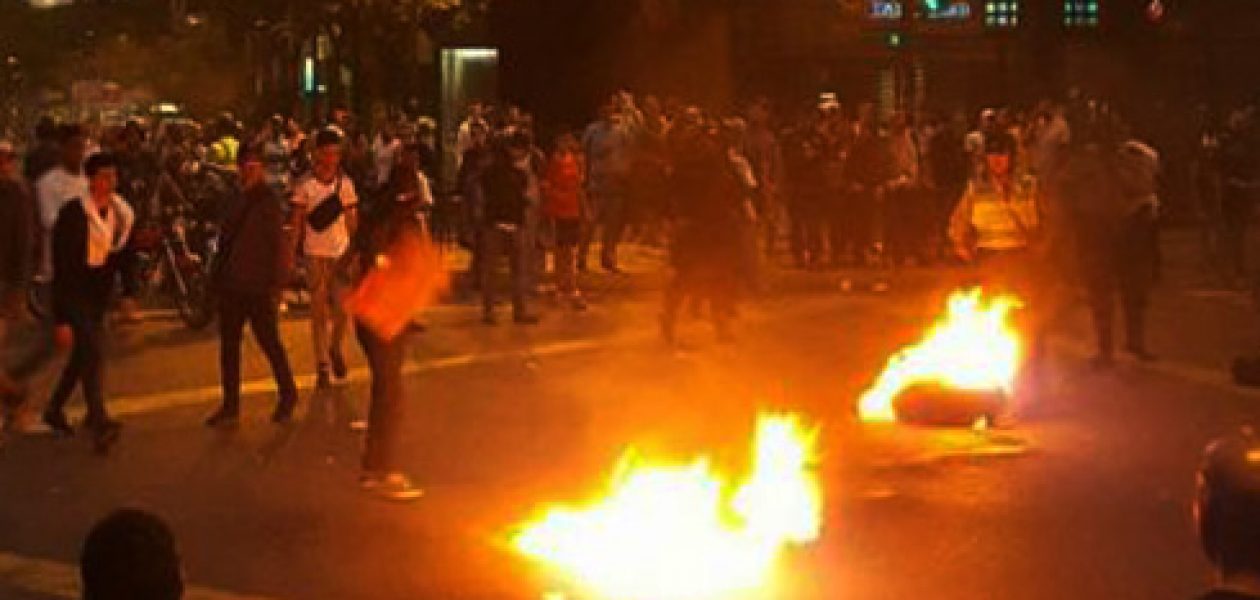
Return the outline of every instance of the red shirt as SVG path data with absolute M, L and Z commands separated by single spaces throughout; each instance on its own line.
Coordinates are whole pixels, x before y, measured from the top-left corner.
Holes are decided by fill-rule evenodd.
M 581 165 L 575 153 L 563 153 L 552 157 L 548 162 L 543 183 L 543 192 L 544 198 L 543 211 L 546 216 L 553 218 L 575 219 L 581 216 L 580 204 L 582 183 Z

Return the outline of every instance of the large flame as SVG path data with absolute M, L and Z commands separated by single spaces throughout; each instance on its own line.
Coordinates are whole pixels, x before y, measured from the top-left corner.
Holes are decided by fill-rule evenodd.
M 949 297 L 946 315 L 930 329 L 922 341 L 899 352 L 890 359 L 884 371 L 859 400 L 858 409 L 860 419 L 867 422 L 887 422 L 896 420 L 894 402 L 903 391 L 915 385 L 934 384 L 961 390 L 1011 392 L 1015 382 L 1022 356 L 1021 338 L 1008 320 L 1009 312 L 1023 305 L 1016 297 L 1002 294 L 986 301 L 980 288 L 956 292 Z
M 818 539 L 821 526 L 821 489 L 812 468 L 817 429 L 805 430 L 795 415 L 763 415 L 759 417 L 751 475 L 733 491 L 704 456 L 687 465 L 654 465 L 631 449 L 621 459 L 606 496 L 586 507 L 553 506 L 513 537 L 515 549 L 560 571 L 584 594 L 604 600 L 703 600 L 738 597 L 770 586 L 778 556 L 790 544 L 804 544 Z

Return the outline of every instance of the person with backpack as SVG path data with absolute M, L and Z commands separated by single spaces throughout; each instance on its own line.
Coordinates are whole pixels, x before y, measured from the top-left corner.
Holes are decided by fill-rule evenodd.
M 217 295 L 220 333 L 220 369 L 223 397 L 221 407 L 205 421 L 208 427 L 233 429 L 239 422 L 241 376 L 240 371 L 242 334 L 247 321 L 270 366 L 280 396 L 271 420 L 279 424 L 290 422 L 298 397 L 297 389 L 286 351 L 280 339 L 278 324 L 278 297 L 287 280 L 292 260 L 292 248 L 286 243 L 285 220 L 282 206 L 269 182 L 264 153 L 256 148 L 245 148 L 240 153 L 238 166 L 241 177 L 241 188 L 226 208 L 220 234 L 220 253 L 213 268 L 213 285 Z

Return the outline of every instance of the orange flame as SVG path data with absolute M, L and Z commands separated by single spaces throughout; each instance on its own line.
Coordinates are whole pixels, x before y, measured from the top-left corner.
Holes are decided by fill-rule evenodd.
M 585 595 L 606 600 L 692 600 L 729 598 L 769 587 L 778 557 L 789 544 L 809 544 L 820 536 L 822 502 L 821 487 L 812 469 L 817 430 L 804 430 L 795 415 L 762 415 L 758 420 L 752 473 L 733 493 L 704 456 L 687 465 L 654 465 L 630 449 L 622 458 L 604 498 L 583 508 L 555 506 L 513 536 L 513 546 L 524 555 L 546 563 L 572 579 Z
M 985 301 L 980 287 L 970 290 L 956 292 L 949 297 L 946 315 L 931 328 L 922 341 L 899 352 L 890 359 L 885 369 L 870 388 L 861 397 L 858 404 L 859 418 L 865 422 L 890 422 L 896 420 L 895 401 L 902 392 L 915 385 L 934 384 L 961 390 L 1012 392 L 1022 357 L 1021 337 L 1007 320 L 1011 311 L 1022 306 L 1022 302 L 1013 296 L 1001 295 Z

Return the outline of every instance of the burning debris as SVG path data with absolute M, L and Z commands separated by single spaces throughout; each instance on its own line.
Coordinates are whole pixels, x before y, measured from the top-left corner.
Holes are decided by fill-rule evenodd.
M 1021 337 L 1009 322 L 1010 313 L 1023 304 L 1014 296 L 1000 295 L 986 299 L 980 288 L 952 293 L 948 301 L 946 314 L 927 332 L 922 341 L 903 349 L 893 356 L 875 382 L 861 397 L 858 404 L 859 418 L 865 422 L 889 422 L 897 420 L 956 425 L 967 425 L 997 414 L 1004 408 L 1013 390 L 1023 356 Z
M 607 492 L 599 499 L 583 507 L 553 506 L 513 536 L 513 545 L 520 553 L 547 564 L 571 580 L 578 592 L 603 600 L 704 600 L 739 597 L 764 591 L 773 584 L 776 563 L 787 546 L 808 544 L 819 538 L 822 519 L 822 490 L 813 469 L 817 429 L 805 429 L 795 415 L 760 415 L 758 422 L 751 473 L 735 488 L 702 456 L 688 465 L 655 464 L 632 449 L 626 452 L 613 475 Z

